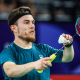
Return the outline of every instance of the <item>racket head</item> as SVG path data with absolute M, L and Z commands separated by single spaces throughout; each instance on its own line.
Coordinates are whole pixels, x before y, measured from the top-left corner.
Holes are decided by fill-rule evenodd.
M 80 36 L 80 17 L 78 17 L 76 21 L 75 27 L 76 31 L 76 34 Z

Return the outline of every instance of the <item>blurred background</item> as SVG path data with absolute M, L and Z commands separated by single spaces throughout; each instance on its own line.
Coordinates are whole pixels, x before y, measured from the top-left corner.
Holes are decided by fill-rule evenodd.
M 36 31 L 36 39 L 35 43 L 39 43 L 46 44 L 55 48 L 60 49 L 62 46 L 63 45 L 58 43 L 59 36 L 63 33 L 70 34 L 72 36 L 76 33 L 75 28 L 75 23 L 77 18 L 80 14 L 80 1 L 78 0 L 0 0 L 0 54 L 2 50 L 6 47 L 14 40 L 14 36 L 11 32 L 7 22 L 8 16 L 11 11 L 12 10 L 18 7 L 23 6 L 27 6 L 31 8 L 32 12 L 33 15 L 36 22 L 35 21 Z M 78 75 L 80 76 L 80 49 L 79 51 L 80 47 L 80 37 L 77 35 L 78 36 L 74 37 L 73 43 L 75 54 L 73 61 L 72 61 L 68 63 L 53 63 L 51 68 L 51 77 L 50 80 L 57 80 L 56 78 L 52 77 L 53 76 L 58 75 L 62 75 L 62 77 L 65 75 L 69 75 L 66 77 L 69 77 L 71 75 L 76 76 L 74 75 Z M 0 80 L 4 80 L 3 74 L 2 72 L 1 65 L 0 67 Z M 80 77 L 77 77 L 78 78 L 80 79 Z M 60 80 L 60 78 L 58 79 Z M 68 80 L 70 80 L 69 78 Z M 75 79 L 77 80 L 79 79 Z

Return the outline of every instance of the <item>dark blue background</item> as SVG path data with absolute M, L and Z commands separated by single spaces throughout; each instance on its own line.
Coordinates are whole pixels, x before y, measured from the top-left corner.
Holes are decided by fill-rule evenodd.
M 37 22 L 35 23 L 36 29 L 36 39 L 35 43 L 37 43 L 48 44 L 48 45 L 58 49 L 60 49 L 63 45 L 58 43 L 58 39 L 61 34 L 63 33 L 70 34 L 72 36 L 74 36 L 75 32 L 76 34 L 75 27 L 75 23 L 66 22 L 66 23 L 61 22 L 55 23 L 57 22 Z M 78 35 L 74 37 L 73 42 L 73 43 L 75 54 L 73 61 L 72 61 L 68 63 L 55 63 L 51 64 L 53 65 L 51 68 L 51 74 L 80 74 L 80 38 Z M 14 36 L 11 32 L 9 27 L 7 23 L 7 21 L 0 21 L 0 52 L 8 45 L 14 40 Z M 3 76 L 1 66 L 0 67 L 0 80 L 1 80 L 1 76 L 3 79 Z

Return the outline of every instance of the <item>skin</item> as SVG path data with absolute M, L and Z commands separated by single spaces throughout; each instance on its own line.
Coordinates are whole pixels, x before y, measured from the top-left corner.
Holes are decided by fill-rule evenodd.
M 18 24 L 17 26 L 15 25 L 11 25 L 10 27 L 14 34 L 15 38 L 14 43 L 21 47 L 21 48 L 28 49 L 32 48 L 32 41 L 35 41 L 35 27 L 34 22 L 35 22 L 32 16 L 33 15 L 25 15 L 23 16 L 17 20 Z M 3 68 L 8 77 L 15 77 L 13 78 L 18 77 L 19 77 L 23 76 L 29 72 L 35 69 L 37 70 L 41 69 L 44 70 L 50 66 L 51 68 L 52 64 L 48 62 L 47 61 L 47 60 L 51 60 L 51 58 L 49 57 L 45 57 L 47 58 L 43 58 L 37 61 L 28 63 L 23 65 L 18 65 L 13 62 L 6 62 L 3 64 Z M 72 60 L 74 56 L 74 51 L 73 46 L 71 46 L 67 48 L 66 46 L 63 52 L 63 55 L 62 62 L 68 62 L 72 61 Z M 66 34 L 62 34 L 62 37 L 63 35 L 66 39 L 70 40 L 72 37 L 70 35 Z M 65 43 L 62 44 L 65 45 Z M 34 32 L 31 32 L 32 31 Z
M 74 49 L 72 44 L 70 47 L 65 47 L 64 52 L 63 50 L 63 55 L 62 62 L 71 62 L 73 60 L 74 56 Z M 69 40 L 73 37 L 71 35 L 65 34 L 63 32 L 62 36 L 66 38 L 68 40 Z M 73 39 L 72 39 L 70 45 L 73 41 Z M 65 45 L 65 43 L 62 44 Z M 69 44 L 68 43 L 68 45 L 69 45 Z
M 11 30 L 14 32 L 15 38 L 14 42 L 18 45 L 23 48 L 25 48 L 28 49 L 26 47 L 29 46 L 32 46 L 32 43 L 31 42 L 35 41 L 35 24 L 34 26 L 35 21 L 32 16 L 33 15 L 27 15 L 23 16 L 19 19 L 18 19 L 17 23 L 18 21 L 18 26 L 14 25 L 11 26 Z M 31 32 L 32 31 L 34 32 Z M 29 39 L 29 40 L 28 41 L 28 39 Z M 26 45 L 27 45 L 27 46 L 26 46 Z M 24 46 L 24 47 L 23 47 L 23 46 Z

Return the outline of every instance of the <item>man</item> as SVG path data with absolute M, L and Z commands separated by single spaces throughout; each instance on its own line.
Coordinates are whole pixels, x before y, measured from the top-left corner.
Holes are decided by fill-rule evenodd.
M 35 21 L 31 13 L 31 11 L 29 7 L 25 7 L 23 6 L 13 10 L 10 14 L 8 18 L 8 23 L 10 27 L 10 28 L 13 33 L 15 37 L 14 42 L 13 42 L 6 48 L 1 52 L 0 57 L 0 63 L 3 69 L 4 79 L 7 80 L 50 80 L 50 68 L 52 65 L 51 63 L 47 62 L 47 60 L 51 60 L 51 58 L 49 56 L 54 53 L 58 51 L 58 50 L 51 47 L 45 44 L 37 44 L 33 43 L 35 40 L 35 24 L 34 26 Z M 58 53 L 56 57 L 53 61 L 53 63 L 69 62 L 72 61 L 72 60 L 74 56 L 74 52 L 72 42 L 68 44 L 67 44 L 63 52 L 63 50 L 62 50 Z M 66 38 L 68 40 L 70 40 L 72 37 L 71 36 L 66 34 L 62 34 L 62 36 Z M 39 70 L 42 69 L 43 71 L 42 73 L 38 73 L 37 70 Z M 62 44 L 65 45 L 65 43 Z

